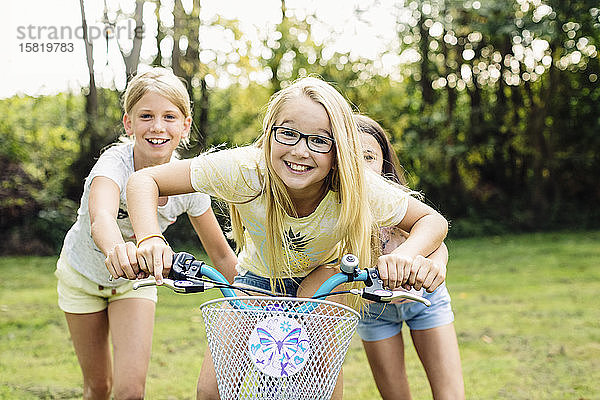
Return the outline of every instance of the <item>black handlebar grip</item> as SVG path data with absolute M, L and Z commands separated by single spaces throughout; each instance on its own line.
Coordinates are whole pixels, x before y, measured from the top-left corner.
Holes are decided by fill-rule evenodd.
M 173 257 L 173 264 L 171 269 L 169 273 L 169 278 L 176 280 L 186 280 L 189 278 L 202 278 L 202 266 L 206 264 L 200 260 L 196 260 L 194 256 L 188 253 L 184 252 L 179 253 L 175 253 Z
M 194 256 L 188 253 L 184 252 L 180 252 L 173 255 L 173 261 L 171 269 L 169 273 L 169 278 L 175 280 L 185 280 L 188 272 L 192 263 L 196 260 Z

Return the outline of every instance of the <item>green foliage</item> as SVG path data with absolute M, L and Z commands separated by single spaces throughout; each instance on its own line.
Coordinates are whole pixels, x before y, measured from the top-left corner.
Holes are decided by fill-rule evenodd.
M 6 145 L 0 148 L 0 225 L 8 238 L 0 247 L 0 254 L 29 253 L 53 254 L 59 250 L 66 232 L 76 218 L 77 202 L 67 198 L 67 188 L 72 185 L 83 188 L 83 181 L 73 182 L 75 164 L 82 156 L 82 140 L 80 135 L 85 126 L 84 96 L 64 93 L 55 96 L 27 97 L 14 97 L 0 101 L 0 115 L 6 116 L 0 121 L 0 132 Z M 119 137 L 121 113 L 119 102 L 119 94 L 110 90 L 100 90 L 99 105 L 104 117 L 97 120 L 97 130 L 101 133 L 100 142 L 94 145 L 100 149 Z M 97 155 L 88 160 L 93 162 Z
M 401 38 L 408 36 L 414 39 L 403 42 L 402 49 L 419 51 L 421 60 L 407 67 L 403 84 L 409 104 L 391 101 L 383 95 L 365 109 L 375 110 L 377 118 L 393 136 L 405 168 L 418 178 L 412 182 L 426 193 L 428 199 L 456 223 L 460 235 L 478 231 L 472 225 L 492 221 L 509 229 L 543 229 L 553 226 L 578 226 L 583 219 L 588 224 L 598 223 L 597 214 L 586 200 L 597 186 L 591 181 L 600 167 L 598 135 L 591 132 L 598 129 L 599 105 L 591 99 L 599 97 L 597 47 L 600 31 L 599 12 L 591 2 L 580 2 L 576 8 L 562 2 L 549 2 L 552 12 L 540 14 L 543 4 L 519 3 L 509 0 L 500 2 L 465 3 L 452 1 L 443 3 L 413 2 L 410 6 L 413 18 L 406 22 Z M 532 58 L 532 42 L 544 40 L 550 45 L 537 61 Z M 433 23 L 440 23 L 444 30 L 440 36 L 430 37 L 428 32 Z M 578 64 L 570 61 L 572 52 L 582 57 Z M 577 223 L 566 209 L 576 210 Z M 540 63 L 543 55 L 551 57 L 551 62 Z M 434 89 L 429 98 L 425 95 L 429 87 Z M 401 133 L 395 131 L 401 120 Z M 429 41 L 431 45 L 422 47 L 423 41 Z M 464 77 L 465 67 L 471 76 Z M 466 59 L 465 51 L 473 52 Z M 495 69 L 499 78 L 492 78 Z
M 211 97 L 211 107 L 209 111 L 209 119 L 206 145 L 213 146 L 222 144 L 233 145 L 242 145 L 251 143 L 262 133 L 262 122 L 266 104 L 271 94 L 269 89 L 253 83 L 246 88 L 236 84 L 222 90 L 214 92 Z
M 0 123 L 0 134 L 8 145 L 0 149 L 0 162 L 2 167 L 0 171 L 1 186 L 0 207 L 3 216 L 0 220 L 0 226 L 6 233 L 8 240 L 3 242 L 0 253 L 11 252 L 39 252 L 46 253 L 55 251 L 65 231 L 74 218 L 75 204 L 64 198 L 63 186 L 70 174 L 70 166 L 78 155 L 79 145 L 78 132 L 82 127 L 78 120 L 83 110 L 81 98 L 70 94 L 61 94 L 56 96 L 35 98 L 29 97 L 14 97 L 0 102 L 0 114 L 5 116 Z

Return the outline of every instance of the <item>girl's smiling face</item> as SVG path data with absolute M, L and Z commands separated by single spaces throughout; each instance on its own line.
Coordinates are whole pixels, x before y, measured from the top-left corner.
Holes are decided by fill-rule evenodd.
M 133 106 L 130 113 L 125 114 L 123 120 L 125 130 L 128 135 L 135 135 L 134 153 L 136 158 L 136 170 L 140 168 L 170 161 L 173 152 L 177 147 L 182 139 L 187 137 L 191 124 L 191 117 L 185 117 L 178 107 L 165 97 L 155 92 L 149 91 Z
M 271 163 L 275 173 L 284 183 L 290 196 L 293 201 L 320 201 L 326 193 L 325 180 L 333 167 L 335 158 L 335 146 L 329 153 L 320 153 L 310 150 L 307 146 L 306 138 L 302 138 L 298 143 L 293 146 L 277 143 L 271 133 L 270 143 L 271 149 Z M 290 127 L 305 134 L 314 134 L 333 138 L 329 117 L 324 107 L 320 104 L 303 95 L 291 99 L 284 105 L 275 125 Z

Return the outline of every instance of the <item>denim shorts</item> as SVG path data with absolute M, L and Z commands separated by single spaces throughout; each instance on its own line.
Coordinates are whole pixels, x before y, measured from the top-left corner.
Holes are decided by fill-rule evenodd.
M 275 289 L 271 288 L 271 284 L 269 278 L 260 276 L 248 271 L 238 275 L 234 279 L 234 284 L 246 285 L 260 289 L 290 295 L 296 297 L 299 286 L 305 277 L 289 278 L 285 278 L 281 280 L 277 280 L 276 282 Z
M 423 297 L 428 298 L 432 303 L 429 308 L 418 302 L 408 302 L 396 304 L 370 303 L 359 322 L 357 330 L 363 341 L 378 341 L 392 337 L 400 333 L 402 326 L 404 320 L 411 330 L 423 330 L 442 326 L 450 323 L 454 321 L 454 315 L 451 308 L 451 300 L 445 283 L 432 293 L 424 292 Z

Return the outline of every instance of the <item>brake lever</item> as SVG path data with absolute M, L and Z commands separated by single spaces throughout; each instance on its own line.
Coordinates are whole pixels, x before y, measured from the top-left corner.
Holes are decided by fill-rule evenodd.
M 405 290 L 401 290 L 393 291 L 388 289 L 383 286 L 383 282 L 380 278 L 378 270 L 375 268 L 366 268 L 369 279 L 365 282 L 366 288 L 358 290 L 359 294 L 364 298 L 370 300 L 382 303 L 387 303 L 397 298 L 407 299 L 419 302 L 428 307 L 432 304 L 428 299 Z
M 360 295 L 365 299 L 374 301 L 379 302 L 386 302 L 390 301 L 393 294 L 391 290 L 387 289 L 383 286 L 383 282 L 380 278 L 378 270 L 375 268 L 367 268 L 368 279 L 365 283 L 366 287 L 360 290 Z M 389 300 L 383 300 L 389 297 Z
M 380 290 L 369 290 L 368 292 L 366 288 L 360 289 L 353 288 L 349 290 L 351 294 L 358 295 L 368 300 L 374 301 L 380 303 L 386 303 L 391 301 L 392 292 L 386 289 Z
M 133 289 L 136 290 L 143 287 L 157 286 L 156 279 L 152 276 L 149 277 L 144 279 L 134 281 L 133 285 Z M 174 284 L 175 281 L 171 279 L 167 278 L 163 278 L 163 286 L 164 286 L 174 291 L 178 291 Z
M 216 286 L 209 282 L 195 282 L 184 280 L 175 280 L 168 278 L 163 278 L 163 286 L 164 286 L 178 293 L 195 293 L 204 292 L 207 288 L 208 290 Z M 142 287 L 157 286 L 156 281 L 154 277 L 150 277 L 142 280 L 138 280 L 133 283 L 133 289 L 136 290 Z
M 405 290 L 391 291 L 391 296 L 387 297 L 387 296 L 382 298 L 381 301 L 388 302 L 394 299 L 398 299 L 398 298 L 416 301 L 421 303 L 428 307 L 431 306 L 431 301 L 423 297 L 410 292 Z

